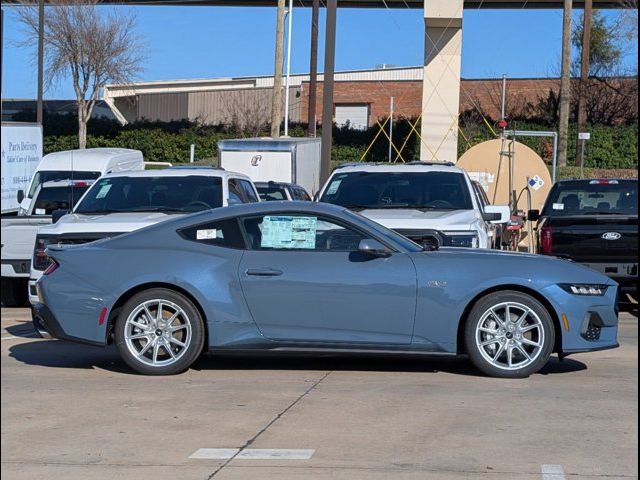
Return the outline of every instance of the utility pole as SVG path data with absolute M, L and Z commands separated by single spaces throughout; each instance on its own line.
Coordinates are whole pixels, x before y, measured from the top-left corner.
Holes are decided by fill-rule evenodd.
M 325 55 L 324 68 L 323 93 L 322 133 L 321 150 L 321 158 L 320 183 L 324 183 L 329 177 L 331 170 L 332 133 L 333 121 L 333 97 L 335 58 L 336 28 L 337 6 L 337 0 L 327 0 L 326 9 Z
M 272 138 L 279 138 L 280 134 L 280 127 L 282 116 L 282 74 L 283 52 L 284 15 L 285 7 L 285 0 L 278 0 L 277 9 L 276 38 L 275 64 L 274 67 L 274 82 L 272 96 L 271 134 Z
M 562 43 L 561 77 L 560 84 L 559 113 L 559 133 L 558 156 L 558 165 L 562 166 L 566 166 L 567 162 L 568 136 L 570 107 L 571 91 L 571 38 L 572 0 L 564 0 Z
M 287 17 L 288 22 L 287 45 L 286 73 L 285 90 L 284 134 L 285 138 L 289 136 L 289 119 L 290 97 L 290 84 L 291 62 L 292 35 L 293 17 L 293 0 L 289 0 L 289 3 Z
M 308 105 L 308 135 L 311 137 L 316 137 L 316 112 L 317 90 L 317 71 L 318 39 L 319 4 L 319 0 L 313 0 L 312 7 L 311 32 L 310 59 L 310 75 Z
M 38 41 L 37 64 L 37 105 L 36 122 L 42 125 L 43 121 L 43 79 L 44 57 L 44 0 L 39 0 L 38 9 Z
M 583 19 L 583 28 L 581 58 L 581 76 L 579 86 L 578 106 L 577 127 L 577 135 L 585 131 L 586 125 L 586 118 L 587 114 L 586 109 L 585 92 L 588 85 L 590 65 L 590 39 L 592 11 L 592 0 L 585 0 Z M 579 163 L 582 171 L 584 166 L 584 153 L 585 141 L 578 137 L 576 155 L 576 159 L 579 159 Z
M 388 162 L 391 163 L 392 161 L 392 151 L 393 141 L 392 143 L 393 135 L 393 127 L 394 105 L 394 97 L 390 97 L 390 110 L 389 135 L 388 158 Z

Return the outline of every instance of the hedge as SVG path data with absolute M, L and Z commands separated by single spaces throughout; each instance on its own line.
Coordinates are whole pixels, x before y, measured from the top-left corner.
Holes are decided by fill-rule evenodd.
M 245 132 L 234 131 L 221 126 L 202 126 L 186 121 L 172 122 L 141 122 L 116 129 L 104 122 L 97 124 L 96 133 L 89 123 L 88 147 L 119 147 L 140 149 L 147 161 L 159 161 L 182 162 L 188 161 L 190 145 L 196 144 L 196 159 L 217 159 L 217 142 L 222 139 L 246 136 Z M 590 126 L 591 138 L 587 143 L 585 158 L 585 168 L 638 169 L 638 124 L 621 126 Z M 389 143 L 385 135 L 380 135 L 373 141 L 379 131 L 377 126 L 363 131 L 334 127 L 334 144 L 332 148 L 332 160 L 337 163 L 365 161 L 376 162 L 387 162 Z M 399 150 L 406 141 L 402 154 L 403 159 L 407 161 L 419 158 L 420 143 L 410 127 L 411 119 L 399 119 L 394 124 L 393 142 Z M 484 123 L 462 118 L 458 146 L 459 156 L 474 145 L 495 137 Z M 44 153 L 77 148 L 77 135 L 47 135 L 45 128 Z M 534 149 L 544 160 L 550 163 L 552 154 L 551 139 L 527 137 L 520 137 L 518 140 Z M 576 165 L 575 156 L 576 131 L 575 125 L 571 125 L 568 153 L 568 166 Z M 549 126 L 528 122 L 513 122 L 508 128 L 520 130 L 548 130 Z M 305 125 L 300 124 L 290 127 L 291 136 L 304 136 L 307 130 Z M 393 160 L 398 157 L 394 149 Z M 269 132 L 259 132 L 260 136 Z

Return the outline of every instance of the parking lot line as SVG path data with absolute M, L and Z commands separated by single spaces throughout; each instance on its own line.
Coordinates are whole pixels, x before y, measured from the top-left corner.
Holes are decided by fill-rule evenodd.
M 566 480 L 565 473 L 561 465 L 545 464 L 541 466 L 542 480 Z
M 238 459 L 263 460 L 273 459 L 276 460 L 307 460 L 311 458 L 316 451 L 313 449 L 245 449 L 241 451 L 237 448 L 201 448 L 188 457 L 191 459 L 229 459 L 233 458 Z

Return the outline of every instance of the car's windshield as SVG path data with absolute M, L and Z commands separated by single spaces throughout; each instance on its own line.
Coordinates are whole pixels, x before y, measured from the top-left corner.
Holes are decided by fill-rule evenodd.
M 90 184 L 82 184 L 82 185 L 58 187 L 52 187 L 42 188 L 35 198 L 32 213 L 34 215 L 51 215 L 53 211 L 59 209 L 70 210 L 78 201 L 87 190 Z
M 284 187 L 275 185 L 256 185 L 256 187 L 260 196 L 261 200 L 268 201 L 287 200 L 286 192 Z
M 222 182 L 220 177 L 193 175 L 192 176 L 116 177 L 107 177 L 96 182 L 77 206 L 74 212 L 80 214 L 126 212 L 136 212 L 155 211 L 169 213 L 190 213 L 222 206 Z
M 87 180 L 96 179 L 101 176 L 101 172 L 89 171 L 75 171 L 65 170 L 55 171 L 37 171 L 34 176 L 28 195 L 31 199 L 37 188 L 43 183 L 49 181 L 73 179 L 78 180 Z
M 373 172 L 360 171 L 351 173 L 337 173 L 331 179 L 322 196 L 320 201 L 356 209 L 412 208 L 430 210 L 446 210 L 473 209 L 472 202 L 464 175 L 456 172 Z
M 638 215 L 638 182 L 634 180 L 593 180 L 587 181 L 560 183 L 556 184 L 550 193 L 543 211 L 543 215 L 554 216 L 593 215 Z

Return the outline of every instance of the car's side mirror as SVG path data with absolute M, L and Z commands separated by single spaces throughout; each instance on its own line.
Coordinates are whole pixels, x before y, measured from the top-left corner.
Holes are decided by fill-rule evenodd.
M 52 212 L 52 223 L 54 224 L 58 222 L 63 216 L 70 213 L 70 210 L 66 209 L 57 209 Z
M 511 214 L 509 206 L 502 206 L 488 205 L 484 207 L 483 218 L 484 220 L 495 224 L 505 224 L 510 221 Z
M 24 190 L 21 189 L 17 191 L 17 201 L 19 204 L 23 201 L 25 197 L 25 193 Z
M 532 222 L 537 222 L 540 218 L 540 211 L 536 209 L 531 209 L 533 210 L 529 210 L 527 214 L 527 219 Z
M 374 239 L 364 239 L 359 242 L 358 251 L 368 256 L 375 257 L 387 257 L 391 256 L 391 251 L 384 245 L 380 242 Z

